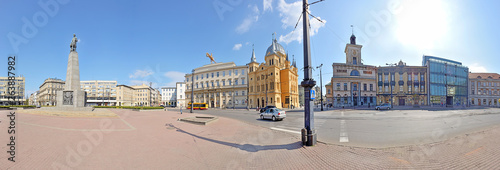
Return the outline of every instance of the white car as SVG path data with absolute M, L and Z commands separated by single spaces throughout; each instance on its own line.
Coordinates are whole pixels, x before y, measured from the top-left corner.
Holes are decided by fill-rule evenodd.
M 385 103 L 381 105 L 375 107 L 375 110 L 379 110 L 383 109 L 390 110 L 391 108 L 391 104 L 387 103 Z
M 280 120 L 284 120 L 282 119 L 286 118 L 286 112 L 282 110 L 275 108 L 270 108 L 260 114 L 260 118 L 263 119 L 272 119 L 273 121 Z

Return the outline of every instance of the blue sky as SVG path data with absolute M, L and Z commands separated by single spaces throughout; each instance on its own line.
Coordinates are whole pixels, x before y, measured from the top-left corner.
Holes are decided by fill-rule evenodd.
M 27 94 L 36 91 L 46 78 L 55 77 L 65 79 L 69 46 L 73 33 L 80 39 L 77 50 L 79 54 L 81 80 L 116 80 L 120 84 L 134 85 L 143 82 L 153 82 L 156 87 L 171 86 L 177 81 L 184 81 L 183 75 L 193 69 L 211 63 L 204 53 L 212 53 L 217 62 L 234 62 L 238 65 L 244 65 L 250 61 L 253 43 L 258 62 L 263 62 L 266 49 L 271 45 L 272 33 L 276 32 L 276 37 L 290 54 L 295 56 L 299 68 L 303 67 L 302 25 L 293 31 L 301 11 L 299 0 L 220 0 L 198 1 L 191 0 L 177 1 L 76 1 L 66 0 L 16 1 L 0 0 L 0 36 L 0 55 L 6 58 L 10 55 L 18 55 L 17 72 L 25 77 Z M 350 25 L 354 25 L 354 33 L 358 38 L 358 44 L 363 45 L 362 56 L 364 64 L 378 66 L 403 60 L 409 65 L 421 65 L 422 54 L 438 56 L 462 62 L 476 72 L 499 72 L 498 61 L 500 33 L 500 2 L 492 0 L 471 1 L 467 0 L 440 1 L 435 0 L 402 1 L 384 0 L 374 1 L 364 0 L 342 1 L 326 0 L 310 7 L 311 13 L 325 22 L 321 23 L 311 17 L 311 42 L 312 62 L 315 67 L 323 62 L 323 84 L 327 83 L 332 74 L 331 63 L 336 62 L 345 62 L 344 48 L 351 34 Z M 49 13 L 38 3 L 57 4 L 57 8 L 49 6 Z M 6 70 L 7 64 L 2 62 L 0 70 Z M 314 71 L 315 79 L 319 81 L 319 71 Z M 304 71 L 299 71 L 300 81 Z

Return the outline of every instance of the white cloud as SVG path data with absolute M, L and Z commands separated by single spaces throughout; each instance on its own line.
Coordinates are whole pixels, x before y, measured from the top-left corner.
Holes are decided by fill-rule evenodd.
M 273 11 L 272 4 L 273 0 L 263 0 L 263 8 L 264 12 L 269 11 L 273 12 L 271 11 Z
M 279 38 L 279 41 L 287 44 L 293 41 L 301 42 L 303 35 L 303 27 L 301 15 L 302 15 L 302 1 L 299 1 L 288 4 L 283 0 L 278 0 L 278 4 L 277 8 L 280 13 L 281 20 L 283 29 L 292 28 L 292 31 L 284 36 L 282 34 Z M 323 27 L 327 21 L 323 19 L 323 23 L 314 18 L 310 17 L 310 36 L 314 36 L 318 32 L 319 28 Z M 293 30 L 299 18 L 301 18 L 297 27 L 294 32 Z M 320 17 L 316 16 L 319 19 L 321 19 Z
M 257 6 L 255 5 L 249 5 L 248 7 L 252 9 L 252 14 L 246 17 L 242 22 L 236 29 L 236 32 L 240 34 L 242 34 L 248 31 L 252 25 L 254 23 L 258 21 L 259 19 L 259 14 L 260 12 Z
M 140 85 L 144 84 L 149 86 L 150 85 L 150 81 L 140 80 L 130 80 L 130 85 Z M 156 87 L 157 85 L 157 83 L 152 82 L 152 87 Z
M 150 71 L 152 70 L 146 69 L 144 70 L 137 70 L 132 74 L 129 75 L 129 78 L 143 78 L 148 76 L 154 73 L 155 72 Z
M 235 44 L 233 48 L 233 50 L 236 50 L 237 51 L 238 49 L 239 51 L 242 46 L 242 44 Z
M 469 67 L 469 71 L 475 73 L 484 73 L 488 72 L 486 68 L 483 66 L 479 65 L 479 63 L 475 63 L 470 66 Z
M 185 74 L 185 73 L 180 72 L 176 71 L 169 71 L 165 73 L 164 72 L 164 76 L 170 79 L 170 82 L 165 85 L 171 87 L 175 86 L 176 82 L 184 82 L 185 76 L 184 78 Z

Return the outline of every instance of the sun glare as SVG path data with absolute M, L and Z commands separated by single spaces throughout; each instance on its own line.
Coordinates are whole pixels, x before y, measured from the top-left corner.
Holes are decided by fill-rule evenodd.
M 403 5 L 403 9 L 400 13 L 396 15 L 396 20 L 397 24 L 396 29 L 396 35 L 400 42 L 406 45 L 414 46 L 419 49 L 434 49 L 448 31 L 448 26 L 447 22 L 448 16 L 447 6 L 441 0 L 419 0 L 417 1 L 408 1 Z

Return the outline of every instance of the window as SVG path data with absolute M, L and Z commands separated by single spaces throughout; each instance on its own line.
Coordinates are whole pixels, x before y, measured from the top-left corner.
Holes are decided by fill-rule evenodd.
M 217 85 L 219 88 L 220 84 L 219 86 L 219 81 L 217 81 Z
M 383 90 L 382 86 L 379 86 L 379 92 L 382 92 L 382 88 Z
M 237 74 L 238 76 L 238 70 L 233 70 L 236 72 L 234 73 L 236 77 Z
M 408 87 L 408 93 L 411 93 L 412 91 L 412 86 L 410 84 Z
M 399 77 L 399 81 L 402 81 L 403 79 L 403 74 L 400 74 Z
M 424 92 L 425 90 L 425 86 L 422 85 L 420 89 L 420 92 Z
M 419 90 L 418 85 L 415 85 L 414 88 L 415 92 L 418 92 Z
M 378 81 L 382 81 L 382 75 L 380 73 L 378 76 Z
M 356 65 L 357 65 L 357 58 L 355 57 L 353 57 L 353 64 Z
M 385 86 L 385 92 L 389 92 L 389 86 Z
M 418 81 L 418 74 L 415 74 L 414 77 L 414 81 Z M 416 89 L 418 89 L 417 87 Z
M 359 76 L 359 72 L 356 70 L 352 70 L 350 74 L 350 76 Z
M 391 74 L 391 81 L 395 81 L 395 75 L 393 74 Z
M 373 91 L 373 84 L 370 84 L 370 91 Z
M 473 90 L 471 90 L 472 95 L 474 95 L 475 91 Z
M 228 80 L 229 85 L 231 86 L 232 85 L 232 81 L 230 80 Z
M 337 83 L 337 90 L 340 90 L 340 83 Z
M 201 79 L 205 78 L 204 77 L 202 73 L 201 75 Z
M 403 86 L 401 84 L 399 87 L 399 91 L 402 92 L 403 92 Z
M 245 83 L 245 79 L 242 79 L 242 85 L 246 84 Z
M 409 73 L 408 76 L 408 81 L 411 81 L 412 79 L 412 75 L 411 77 L 412 73 Z
M 213 78 L 214 77 L 214 73 L 211 73 L 211 77 Z
M 198 88 L 198 83 L 196 83 L 196 88 Z
M 222 71 L 222 75 L 224 78 L 225 74 L 225 71 Z
M 367 84 L 363 84 L 363 90 L 366 91 L 367 91 Z
M 225 81 L 222 81 L 222 86 L 225 86 Z
M 216 76 L 219 77 L 219 72 L 218 73 L 217 71 Z
M 238 80 L 236 78 L 235 83 L 235 85 L 238 85 Z M 236 73 L 235 74 L 236 76 Z
M 231 76 L 231 71 L 228 71 L 228 76 Z
M 347 83 L 344 83 L 344 91 L 345 91 L 349 90 L 347 88 Z
M 236 91 L 235 94 L 235 96 L 238 96 L 238 91 Z
M 207 72 L 206 77 L 207 78 L 209 78 L 209 74 Z
M 330 89 L 328 89 L 328 94 L 331 94 Z
M 245 91 L 242 91 L 242 96 L 246 95 L 245 94 Z
M 420 76 L 420 81 L 424 81 L 424 75 L 422 73 Z
M 384 76 L 384 82 L 386 82 L 387 84 L 388 80 L 388 76 Z
M 245 70 L 243 69 L 242 68 L 241 75 L 244 75 L 245 74 Z

